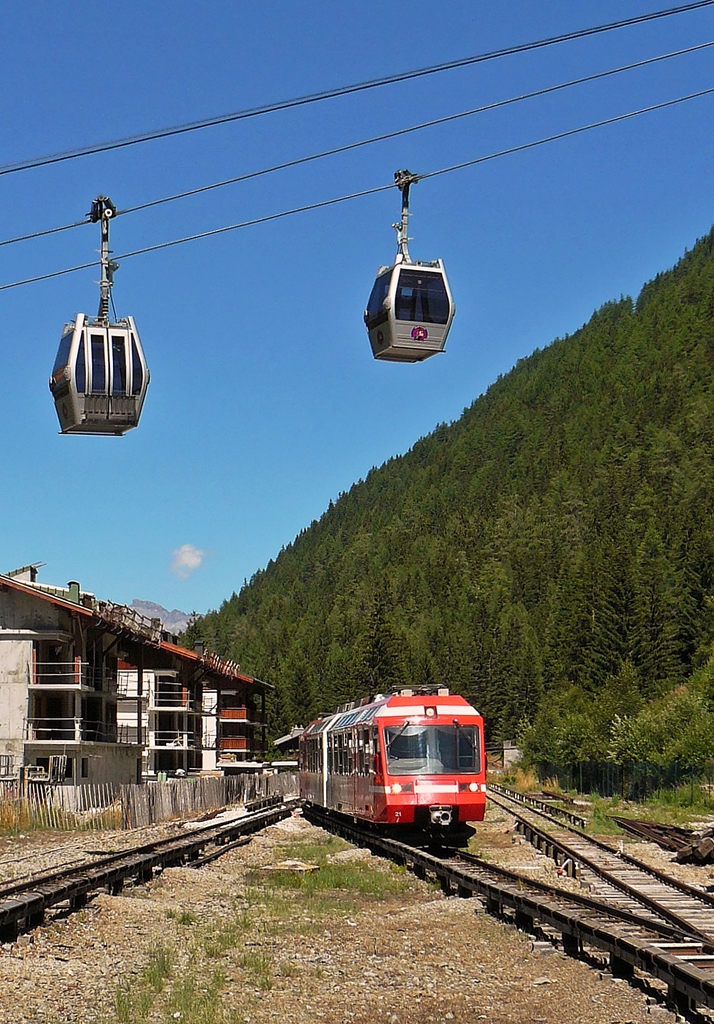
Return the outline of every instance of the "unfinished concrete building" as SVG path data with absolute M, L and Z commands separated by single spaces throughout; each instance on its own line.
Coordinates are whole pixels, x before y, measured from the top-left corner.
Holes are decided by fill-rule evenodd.
M 262 721 L 246 720 L 237 750 L 247 759 L 263 755 L 266 746 L 264 718 L 266 684 L 243 675 L 234 664 L 214 656 L 180 648 L 158 619 L 149 619 L 126 606 L 98 601 L 74 582 L 63 588 L 39 585 L 35 565 L 0 577 L 0 777 L 32 779 L 68 785 L 135 782 L 161 773 L 188 773 L 220 768 L 220 693 L 243 691 L 245 708 L 262 707 Z M 212 710 L 204 702 L 204 689 L 215 695 Z M 206 750 L 206 737 L 214 736 L 213 749 Z
M 144 739 L 144 776 L 149 779 L 199 770 L 226 773 L 262 768 L 267 746 L 266 731 L 266 684 L 243 673 L 232 663 L 194 652 L 179 649 L 181 659 L 194 664 L 201 677 L 201 690 L 189 688 L 176 670 L 144 670 L 142 694 L 139 699 L 137 669 L 124 663 L 120 664 L 118 674 L 119 699 L 118 710 L 119 731 L 135 729 L 139 705 Z

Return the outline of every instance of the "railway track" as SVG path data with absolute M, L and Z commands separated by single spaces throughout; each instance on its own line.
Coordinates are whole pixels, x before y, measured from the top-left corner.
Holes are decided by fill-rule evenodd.
M 298 804 L 297 800 L 266 806 L 249 805 L 247 814 L 224 822 L 205 824 L 181 835 L 144 844 L 57 871 L 47 872 L 0 887 L 0 942 L 13 942 L 20 933 L 41 925 L 48 910 L 62 908 L 70 912 L 84 906 L 92 893 L 104 889 L 116 895 L 128 882 L 140 883 L 151 879 L 156 872 L 168 867 L 186 864 L 199 867 L 246 841 L 250 835 L 289 815 Z
M 576 956 L 594 953 L 607 957 L 614 976 L 631 980 L 638 971 L 666 985 L 669 1001 L 679 1012 L 714 1011 L 714 941 L 696 935 L 633 900 L 615 902 L 596 893 L 574 893 L 497 866 L 466 853 L 453 851 L 441 855 L 383 836 L 352 821 L 309 806 L 304 811 L 307 820 L 409 867 L 417 876 L 437 878 L 445 892 L 464 897 L 477 896 L 487 912 L 511 918 L 518 927 L 550 940 L 558 936 L 564 952 Z
M 610 815 L 610 819 L 616 823 L 622 830 L 642 840 L 655 843 L 661 848 L 674 852 L 680 851 L 690 846 L 694 836 L 693 830 L 649 821 L 645 821 Z
M 534 846 L 553 858 L 563 869 L 578 876 L 582 884 L 601 900 L 624 906 L 637 904 L 692 936 L 714 943 L 714 894 L 681 881 L 594 837 L 571 825 L 566 827 L 546 810 L 530 807 L 526 809 L 500 788 L 498 794 L 490 793 L 490 800 L 514 816 L 517 828 Z M 534 817 L 542 819 L 549 825 L 549 829 L 535 823 Z

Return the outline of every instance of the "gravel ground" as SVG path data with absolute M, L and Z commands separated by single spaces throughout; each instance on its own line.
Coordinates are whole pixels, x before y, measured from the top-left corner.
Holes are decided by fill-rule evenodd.
M 440 1024 L 444 1022 L 542 1022 L 546 1024 L 618 1024 L 676 1020 L 672 1013 L 649 1003 L 642 992 L 551 949 L 536 948 L 528 936 L 479 912 L 477 901 L 444 897 L 438 889 L 363 851 L 354 849 L 293 816 L 201 870 L 170 868 L 148 885 L 126 889 L 121 896 L 98 895 L 81 913 L 51 921 L 14 944 L 0 947 L 0 1024 L 103 1024 L 183 1021 L 187 1024 L 316 1024 Z M 552 864 L 529 847 L 512 843 L 508 816 L 495 809 L 476 837 L 476 852 L 541 877 L 556 878 Z M 33 870 L 62 855 L 57 841 L 34 838 L 0 842 L 0 866 L 8 863 L 16 849 L 31 857 Z M 125 836 L 73 837 L 67 859 L 80 858 L 87 849 L 118 848 Z M 299 864 L 316 864 L 320 849 L 328 853 L 319 872 L 304 875 Z M 321 888 L 318 880 L 331 871 L 334 884 Z M 289 857 L 292 864 L 276 874 L 264 868 L 284 864 Z
M 169 823 L 128 831 L 84 831 L 71 834 L 57 832 L 31 833 L 0 839 L 0 882 L 16 881 L 62 867 L 77 866 L 83 863 L 91 864 L 96 857 L 182 833 L 185 826 L 178 823 Z

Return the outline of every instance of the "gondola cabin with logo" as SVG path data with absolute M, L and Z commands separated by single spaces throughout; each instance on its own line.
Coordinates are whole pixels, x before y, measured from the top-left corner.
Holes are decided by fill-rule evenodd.
M 402 195 L 401 219 L 396 225 L 398 249 L 393 265 L 380 267 L 368 301 L 364 315 L 373 355 L 378 360 L 398 362 L 420 362 L 443 351 L 455 312 L 455 308 L 443 262 L 439 259 L 429 262 L 412 260 L 408 247 L 409 192 L 411 187 L 419 178 L 406 169 L 395 172 L 395 183 Z

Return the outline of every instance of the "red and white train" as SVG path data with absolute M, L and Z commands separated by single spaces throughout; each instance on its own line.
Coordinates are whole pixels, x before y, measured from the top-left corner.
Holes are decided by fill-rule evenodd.
M 486 801 L 486 771 L 482 717 L 462 696 L 450 695 L 447 688 L 417 690 L 407 689 L 344 706 L 333 714 L 314 721 L 305 730 L 300 742 L 300 795 L 309 804 L 381 826 L 404 826 L 441 835 L 468 832 L 467 822 L 483 821 Z

